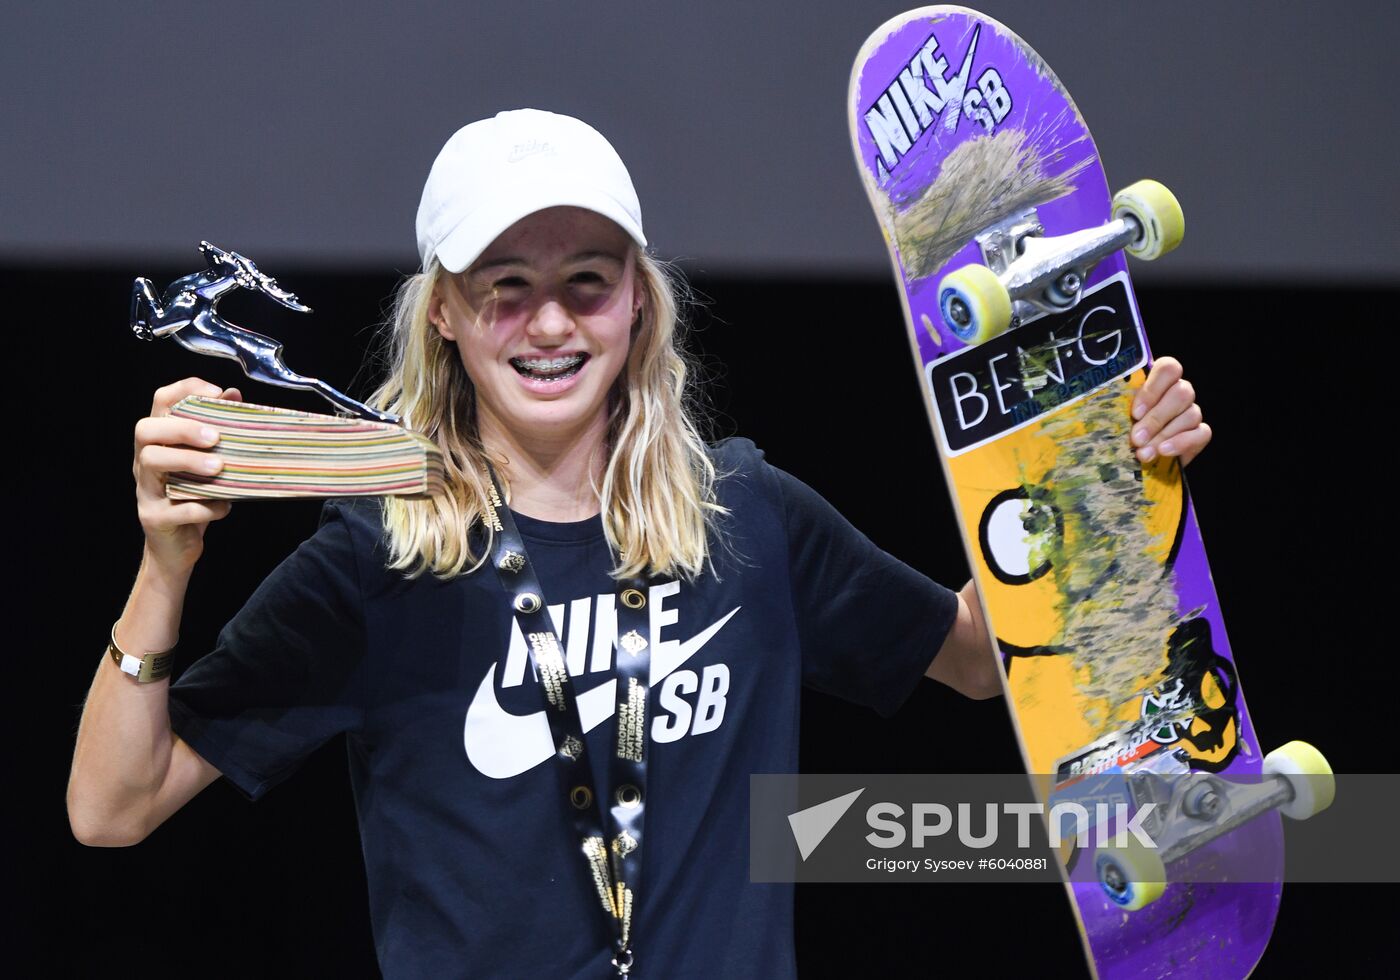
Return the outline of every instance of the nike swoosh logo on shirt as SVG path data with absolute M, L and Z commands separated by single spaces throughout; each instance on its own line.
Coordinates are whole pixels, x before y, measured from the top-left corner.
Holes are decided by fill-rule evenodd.
M 479 686 L 466 713 L 464 741 L 468 759 L 483 775 L 498 779 L 510 778 L 525 772 L 549 758 L 555 752 L 545 709 L 524 715 L 515 715 L 500 706 L 495 690 L 498 662 L 494 662 Z M 650 667 L 650 686 L 654 687 L 698 653 L 742 607 L 737 607 L 700 633 L 679 645 L 662 647 L 652 659 Z M 575 695 L 584 732 L 590 731 L 616 713 L 615 677 Z

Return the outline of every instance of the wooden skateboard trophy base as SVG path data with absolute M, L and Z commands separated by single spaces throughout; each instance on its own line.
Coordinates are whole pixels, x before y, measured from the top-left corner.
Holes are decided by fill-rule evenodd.
M 215 476 L 182 473 L 172 474 L 167 483 L 167 496 L 173 499 L 240 499 L 355 496 L 430 496 L 443 491 L 443 459 L 438 447 L 425 437 L 392 424 L 193 396 L 184 399 L 171 410 L 173 416 L 192 419 L 220 431 L 220 442 L 209 451 L 223 458 L 225 467 Z

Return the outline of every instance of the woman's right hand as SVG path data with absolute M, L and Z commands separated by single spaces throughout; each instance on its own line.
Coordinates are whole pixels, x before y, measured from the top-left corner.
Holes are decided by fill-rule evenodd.
M 179 501 L 166 498 L 165 487 L 169 474 L 180 471 L 213 476 L 223 467 L 218 454 L 198 451 L 217 445 L 218 431 L 194 420 L 170 417 L 170 409 L 183 398 L 194 395 L 242 401 L 238 389 L 224 389 L 197 378 L 189 378 L 155 391 L 150 415 L 135 425 L 134 474 L 139 518 L 145 533 L 147 560 L 154 560 L 169 572 L 188 572 L 202 554 L 204 534 L 209 522 L 223 518 L 230 512 L 231 503 L 225 500 Z

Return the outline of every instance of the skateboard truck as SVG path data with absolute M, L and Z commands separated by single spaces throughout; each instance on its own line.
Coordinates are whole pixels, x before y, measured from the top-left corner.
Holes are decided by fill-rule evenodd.
M 991 226 L 975 237 L 985 264 L 965 266 L 946 275 L 939 286 L 939 306 L 945 322 L 958 338 L 973 346 L 1042 315 L 1066 311 L 1078 303 L 1085 280 L 1100 260 L 1122 248 L 1139 259 L 1152 260 L 1176 247 L 1184 234 L 1184 218 L 1179 204 L 1164 184 L 1144 179 L 1120 191 L 1112 200 L 1112 219 L 1103 225 L 1047 238 L 1035 208 L 1025 209 Z
M 1012 301 L 1013 313 L 1011 324 L 1013 328 L 1044 314 L 1060 312 L 1077 304 L 1084 280 L 1100 259 L 1138 240 L 1142 234 L 1142 227 L 1134 216 L 1126 215 L 1097 228 L 1086 229 L 1061 236 L 1046 237 L 1035 208 L 1031 208 L 988 229 L 976 237 L 985 263 L 998 277 Z
M 1307 819 L 1332 804 L 1336 787 L 1327 760 L 1310 744 L 1294 740 L 1265 756 L 1262 777 L 1256 782 L 1235 782 L 1207 772 L 1169 776 L 1141 771 L 1128 776 L 1128 787 L 1135 811 L 1150 803 L 1157 806 L 1141 821 L 1142 830 L 1157 844 L 1154 851 L 1135 839 L 1123 847 L 1100 848 L 1094 863 L 1099 882 L 1110 899 L 1126 911 L 1138 910 L 1162 895 L 1167 879 L 1164 866 L 1187 855 L 1273 808 L 1292 819 Z

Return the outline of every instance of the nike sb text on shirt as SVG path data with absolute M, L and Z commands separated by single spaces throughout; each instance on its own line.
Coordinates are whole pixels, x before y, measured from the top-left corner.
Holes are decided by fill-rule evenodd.
M 738 607 L 683 641 L 675 637 L 683 631 L 678 608 L 668 604 L 680 592 L 680 583 L 673 581 L 650 586 L 648 600 L 650 613 L 648 647 L 651 653 L 650 686 L 656 689 L 656 705 L 649 723 L 652 741 L 667 742 L 716 730 L 722 724 L 730 677 L 729 667 L 724 663 L 709 664 L 698 671 L 682 668 L 742 607 Z M 547 760 L 554 753 L 545 708 L 520 715 L 502 706 L 496 688 L 503 690 L 538 683 L 532 669 L 527 676 L 528 648 L 517 623 L 513 623 L 503 671 L 498 669 L 499 661 L 493 662 L 475 691 L 465 716 L 464 743 L 469 762 L 484 775 L 502 780 L 516 776 Z M 550 606 L 549 611 L 564 648 L 566 669 L 579 688 L 576 693 L 582 724 L 587 732 L 614 715 L 616 708 L 616 680 L 611 675 L 614 656 L 631 656 L 618 650 L 614 594 L 600 594 Z M 606 680 L 594 681 L 593 674 L 609 674 Z

